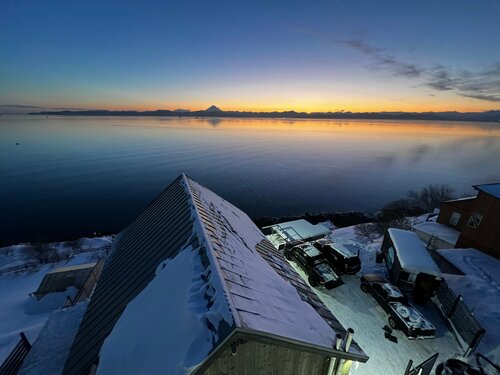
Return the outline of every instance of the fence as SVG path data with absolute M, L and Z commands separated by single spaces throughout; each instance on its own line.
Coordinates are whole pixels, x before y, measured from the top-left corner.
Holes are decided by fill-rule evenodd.
M 437 291 L 436 298 L 438 302 L 437 305 L 454 330 L 468 346 L 464 355 L 467 356 L 475 350 L 486 331 L 479 323 L 464 302 L 461 295 L 457 295 L 452 291 L 444 280 L 443 281 Z
M 91 274 L 89 276 L 73 299 L 68 296 L 65 303 L 64 303 L 63 307 L 66 307 L 74 305 L 82 300 L 90 297 L 99 278 L 102 272 L 104 265 L 104 260 L 100 258 L 94 267 Z
M 414 367 L 413 366 L 413 361 L 410 359 L 405 370 L 404 375 L 430 375 L 440 353 L 436 353 L 420 364 Z
M 0 368 L 0 375 L 16 375 L 20 369 L 22 365 L 24 360 L 31 349 L 31 345 L 23 332 L 21 332 L 20 335 L 21 339 L 3 363 Z

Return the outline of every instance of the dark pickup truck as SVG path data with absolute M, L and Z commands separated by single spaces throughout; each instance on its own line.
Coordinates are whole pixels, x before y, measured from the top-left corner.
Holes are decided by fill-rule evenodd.
M 370 293 L 380 305 L 388 314 L 388 320 L 391 328 L 403 331 L 408 338 L 414 339 L 433 338 L 435 335 L 435 328 L 408 300 L 397 287 L 389 283 L 384 277 L 377 275 L 363 275 L 361 278 L 361 290 L 366 293 Z
M 294 261 L 308 274 L 308 280 L 310 285 L 314 287 L 323 286 L 327 289 L 335 288 L 343 283 L 341 279 L 334 270 L 322 253 L 308 243 L 303 243 L 284 249 L 284 255 L 287 260 Z

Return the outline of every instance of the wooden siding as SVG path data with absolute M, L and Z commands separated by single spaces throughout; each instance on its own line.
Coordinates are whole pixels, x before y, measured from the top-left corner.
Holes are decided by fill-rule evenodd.
M 257 374 L 261 375 L 282 374 L 304 375 L 315 374 L 325 374 L 328 366 L 328 357 L 324 355 L 311 353 L 302 351 L 298 348 L 285 347 L 277 343 L 271 344 L 252 341 L 247 341 L 239 344 L 237 348 L 237 355 L 232 355 L 230 345 L 218 355 L 216 359 L 207 370 L 201 373 L 207 375 L 220 375 L 225 374 L 252 375 Z
M 459 238 L 455 247 L 460 248 L 475 248 L 495 257 L 500 259 L 500 199 L 480 191 L 475 199 L 460 201 L 456 201 L 444 202 L 441 206 L 440 213 L 436 222 L 438 222 L 456 229 L 461 233 Z M 467 225 L 469 219 L 473 213 L 477 213 L 483 216 L 482 220 L 478 228 L 473 228 Z M 450 225 L 450 219 L 454 211 L 461 214 L 460 219 L 456 226 Z

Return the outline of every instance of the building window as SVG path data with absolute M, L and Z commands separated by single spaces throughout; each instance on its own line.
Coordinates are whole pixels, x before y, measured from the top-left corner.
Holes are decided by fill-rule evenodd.
M 468 226 L 475 229 L 478 228 L 481 222 L 483 217 L 482 215 L 477 213 L 473 213 L 469 219 L 468 224 Z
M 450 224 L 456 226 L 458 223 L 461 216 L 461 214 L 457 212 L 453 212 L 453 213 L 450 219 Z

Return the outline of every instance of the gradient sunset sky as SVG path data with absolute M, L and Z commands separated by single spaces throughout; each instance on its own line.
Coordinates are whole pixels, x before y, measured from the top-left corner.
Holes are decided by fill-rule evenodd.
M 7 108 L 35 107 L 89 109 L 202 109 L 214 104 L 225 110 L 370 111 L 480 111 L 500 108 L 500 1 L 462 1 L 458 0 L 410 1 L 206 1 L 59 1 L 3 0 L 0 13 L 0 106 Z

